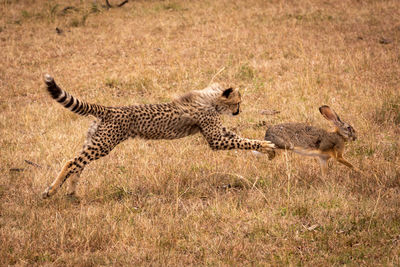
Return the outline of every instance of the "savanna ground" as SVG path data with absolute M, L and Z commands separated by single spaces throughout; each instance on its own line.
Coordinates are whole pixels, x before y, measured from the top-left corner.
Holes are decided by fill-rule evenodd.
M 65 1 L 1 0 L 0 5 L 0 160 L 0 265 L 63 265 L 86 266 L 111 265 L 296 265 L 400 265 L 400 242 L 400 1 L 318 1 L 131 1 L 122 7 L 107 9 L 102 1 Z M 344 120 L 353 125 L 358 134 L 358 140 L 349 144 L 345 156 L 364 172 L 359 174 L 337 163 L 332 164 L 328 178 L 322 179 L 317 160 L 284 153 L 273 160 L 244 151 L 212 151 L 200 135 L 172 141 L 129 140 L 119 146 L 108 156 L 90 164 L 83 172 L 78 192 L 80 203 L 64 197 L 65 187 L 49 200 L 41 200 L 40 193 L 55 177 L 63 165 L 81 149 L 91 119 L 78 116 L 63 108 L 49 97 L 44 88 L 42 75 L 49 72 L 62 87 L 81 99 L 110 106 L 168 101 L 189 90 L 205 88 L 212 80 L 228 86 L 239 87 L 245 97 L 241 116 L 223 118 L 226 125 L 245 137 L 263 139 L 266 125 L 290 121 L 306 122 L 325 128 L 331 127 L 319 114 L 318 108 L 322 103 L 332 106 Z M 265 109 L 282 111 L 272 116 L 260 114 Z

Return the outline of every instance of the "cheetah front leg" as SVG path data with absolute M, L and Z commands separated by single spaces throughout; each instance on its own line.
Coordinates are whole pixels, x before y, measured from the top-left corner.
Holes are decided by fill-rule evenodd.
M 272 160 L 275 156 L 275 145 L 269 141 L 265 141 L 250 139 L 244 138 L 237 136 L 235 136 L 235 137 L 228 140 L 223 141 L 224 143 L 229 142 L 231 147 L 234 149 L 255 150 L 259 152 L 264 153 L 268 155 L 268 159 Z
M 224 127 L 217 127 L 220 125 L 208 125 L 202 128 L 201 132 L 208 142 L 211 148 L 217 150 L 239 149 L 246 150 L 255 150 L 259 152 L 268 154 L 269 159 L 275 158 L 275 150 L 274 152 L 275 145 L 269 141 L 265 141 L 243 138 L 234 133 L 229 131 Z

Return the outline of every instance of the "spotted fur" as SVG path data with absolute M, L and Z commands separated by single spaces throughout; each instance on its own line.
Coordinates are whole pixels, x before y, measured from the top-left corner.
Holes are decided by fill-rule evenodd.
M 212 149 L 216 150 L 231 149 L 237 149 L 256 150 L 264 153 L 268 153 L 270 157 L 274 156 L 274 145 L 268 141 L 253 140 L 240 137 L 227 129 L 221 123 L 220 114 L 238 115 L 240 111 L 241 96 L 238 90 L 233 88 L 223 89 L 219 84 L 214 84 L 202 90 L 194 90 L 168 103 L 138 105 L 119 107 L 108 107 L 87 103 L 76 98 L 60 88 L 51 76 L 45 75 L 45 82 L 51 97 L 68 109 L 80 115 L 91 115 L 97 118 L 88 131 L 88 135 L 82 151 L 73 159 L 67 162 L 56 179 L 43 193 L 44 198 L 51 196 L 58 190 L 66 180 L 70 179 L 68 194 L 74 194 L 79 177 L 84 167 L 92 161 L 107 155 L 116 146 L 127 139 L 138 137 L 146 139 L 175 139 L 199 133 L 203 135 Z

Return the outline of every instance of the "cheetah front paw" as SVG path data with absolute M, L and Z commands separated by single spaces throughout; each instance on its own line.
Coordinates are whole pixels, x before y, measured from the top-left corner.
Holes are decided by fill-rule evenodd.
M 270 151 L 274 149 L 275 148 L 275 144 L 274 144 L 269 141 L 261 141 L 261 143 L 260 147 L 259 152 L 266 153 L 268 151 Z
M 275 150 L 274 152 L 275 145 L 269 141 L 262 141 L 260 149 L 258 150 L 259 152 L 267 154 L 269 159 L 272 160 L 275 156 Z

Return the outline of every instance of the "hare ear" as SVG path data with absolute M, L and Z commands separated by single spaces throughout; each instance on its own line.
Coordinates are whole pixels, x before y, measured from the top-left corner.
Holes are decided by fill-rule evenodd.
M 334 123 L 337 122 L 341 122 L 340 118 L 338 116 L 329 106 L 325 105 L 324 105 L 320 107 L 319 106 L 319 110 L 322 115 L 328 120 Z

